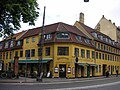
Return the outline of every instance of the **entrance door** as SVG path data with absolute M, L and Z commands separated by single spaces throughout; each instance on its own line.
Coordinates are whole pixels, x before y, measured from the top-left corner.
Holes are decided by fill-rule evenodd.
M 90 65 L 88 65 L 87 68 L 87 77 L 90 77 Z
M 81 77 L 84 77 L 84 67 L 81 67 Z
M 66 65 L 59 65 L 59 77 L 64 78 L 66 77 Z
M 103 64 L 103 76 L 107 75 L 106 74 L 106 69 L 107 65 L 105 64 Z

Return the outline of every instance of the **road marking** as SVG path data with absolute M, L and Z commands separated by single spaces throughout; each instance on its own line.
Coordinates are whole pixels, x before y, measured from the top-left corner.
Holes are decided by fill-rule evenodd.
M 83 90 L 88 89 L 101 87 L 105 86 L 103 87 L 108 86 L 120 84 L 120 81 L 117 82 L 109 83 L 105 84 L 95 85 L 90 86 L 78 87 L 66 88 L 54 89 L 45 89 L 48 90 L 80 90 L 85 89 Z

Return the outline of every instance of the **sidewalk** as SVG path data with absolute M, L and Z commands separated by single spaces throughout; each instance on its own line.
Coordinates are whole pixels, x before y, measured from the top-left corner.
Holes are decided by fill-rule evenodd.
M 71 82 L 76 81 L 82 81 L 86 80 L 99 79 L 107 78 L 104 76 L 98 76 L 100 77 L 96 77 L 84 78 L 76 78 L 72 79 L 60 78 L 42 78 L 42 82 L 40 82 L 36 81 L 36 78 L 31 78 L 19 77 L 19 79 L 1 79 L 0 77 L 0 83 L 53 83 L 62 82 L 60 83 L 65 82 L 69 82 L 73 81 Z M 108 78 L 114 78 L 117 76 L 114 75 L 112 75 Z

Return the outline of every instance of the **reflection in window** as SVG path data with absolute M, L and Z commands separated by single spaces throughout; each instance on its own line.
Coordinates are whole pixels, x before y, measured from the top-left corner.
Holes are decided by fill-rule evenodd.
M 69 47 L 58 47 L 58 55 L 69 55 Z
M 59 32 L 61 33 L 57 33 L 57 38 L 60 39 L 68 39 L 69 38 L 69 34 L 65 32 Z

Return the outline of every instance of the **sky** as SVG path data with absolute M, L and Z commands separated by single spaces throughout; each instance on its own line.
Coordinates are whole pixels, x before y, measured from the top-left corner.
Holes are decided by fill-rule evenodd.
M 39 11 L 40 15 L 35 24 L 37 25 L 33 26 L 29 26 L 28 24 L 21 24 L 21 29 L 20 31 L 28 29 L 42 26 L 43 16 L 44 5 L 45 7 L 46 5 L 46 12 L 45 10 L 46 15 L 45 16 L 45 25 L 51 24 L 59 22 L 63 22 L 72 25 L 74 25 L 75 21 L 79 21 L 79 16 L 80 12 L 84 13 L 84 23 L 89 26 L 93 28 L 94 28 L 102 17 L 103 14 L 108 20 L 110 19 L 113 23 L 114 21 L 117 26 L 120 26 L 120 0 L 89 0 L 89 2 L 84 2 L 84 0 L 39 0 L 36 2 L 38 2 L 40 10 Z
M 72 25 L 77 21 L 79 21 L 79 16 L 80 12 L 84 13 L 84 23 L 89 26 L 93 28 L 94 28 L 102 17 L 103 14 L 109 21 L 110 18 L 113 23 L 114 21 L 117 26 L 120 26 L 120 0 L 89 0 L 89 2 L 84 2 L 84 0 L 37 0 L 37 1 L 39 5 L 40 10 L 39 11 L 40 14 L 38 18 L 35 23 L 35 26 L 30 26 L 27 24 L 25 24 L 21 23 L 21 30 L 20 28 L 19 32 L 24 30 L 31 29 L 33 28 L 42 26 L 43 16 L 44 6 L 46 6 L 45 25 L 51 24 L 59 22 L 63 22 Z

